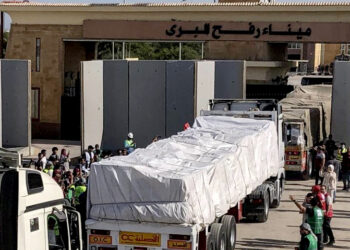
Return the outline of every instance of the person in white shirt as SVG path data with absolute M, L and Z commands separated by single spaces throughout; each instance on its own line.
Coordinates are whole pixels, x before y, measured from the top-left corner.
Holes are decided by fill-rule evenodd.
M 94 147 L 90 145 L 88 147 L 88 151 L 85 152 L 85 157 L 87 169 L 88 167 L 89 169 L 91 164 L 94 160 L 94 152 L 93 154 Z
M 47 162 L 46 154 L 46 150 L 43 149 L 41 152 L 42 156 L 41 161 L 43 170 L 44 169 L 45 169 Z

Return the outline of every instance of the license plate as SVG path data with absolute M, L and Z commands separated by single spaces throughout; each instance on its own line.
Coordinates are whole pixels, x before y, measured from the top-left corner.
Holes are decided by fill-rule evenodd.
M 182 241 L 178 240 L 168 240 L 168 248 L 173 249 L 189 249 L 187 250 L 191 249 L 191 242 Z
M 134 245 L 154 246 L 156 246 L 160 247 L 161 245 L 161 236 L 160 234 L 146 233 L 132 232 L 128 232 L 120 231 L 119 234 L 119 244 Z
M 108 245 L 112 244 L 112 236 L 96 235 L 89 235 L 89 243 L 92 244 L 99 244 Z
M 301 165 L 285 165 L 285 167 L 284 167 L 286 171 L 301 171 Z
M 289 156 L 288 159 L 291 160 L 300 160 L 300 156 Z

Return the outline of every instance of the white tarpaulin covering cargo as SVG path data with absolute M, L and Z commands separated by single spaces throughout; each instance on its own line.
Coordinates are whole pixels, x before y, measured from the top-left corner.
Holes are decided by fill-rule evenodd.
M 275 124 L 270 121 L 218 116 L 206 116 L 197 118 L 192 128 L 166 139 L 153 143 L 144 149 L 138 149 L 128 156 L 120 156 L 106 159 L 92 165 L 89 181 L 88 205 L 89 204 L 88 218 L 95 220 L 112 220 L 165 223 L 188 224 L 210 224 L 218 216 L 225 214 L 229 208 L 234 206 L 249 193 L 271 176 L 276 176 L 279 170 L 277 136 Z

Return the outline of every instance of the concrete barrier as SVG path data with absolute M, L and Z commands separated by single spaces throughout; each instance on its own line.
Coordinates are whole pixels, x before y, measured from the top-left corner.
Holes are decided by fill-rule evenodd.
M 29 60 L 0 60 L 1 76 L 1 122 L 2 146 L 7 147 L 30 147 L 31 143 L 31 64 Z

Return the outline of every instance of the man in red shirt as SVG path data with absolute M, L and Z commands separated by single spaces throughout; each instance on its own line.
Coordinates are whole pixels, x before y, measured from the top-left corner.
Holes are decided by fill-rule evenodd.
M 321 194 L 323 194 L 325 198 L 325 201 L 326 209 L 324 213 L 323 232 L 323 243 L 331 246 L 335 243 L 335 239 L 330 225 L 332 217 L 333 217 L 333 208 L 332 199 L 328 193 L 327 192 L 326 186 L 322 185 L 321 188 Z M 329 238 L 329 242 L 328 243 L 328 238 Z

